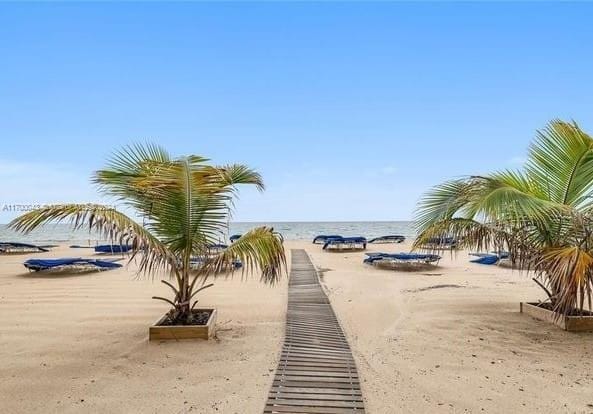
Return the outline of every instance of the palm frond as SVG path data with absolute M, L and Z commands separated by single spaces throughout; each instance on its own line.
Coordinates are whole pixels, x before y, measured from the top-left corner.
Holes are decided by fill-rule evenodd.
M 459 214 L 461 209 L 472 199 L 472 195 L 476 190 L 479 184 L 475 179 L 467 178 L 447 181 L 433 188 L 424 194 L 418 204 L 415 220 L 415 225 L 418 232 L 422 233 L 428 230 L 432 226 L 442 220 L 448 220 Z
M 554 310 L 560 314 L 570 314 L 573 310 L 578 309 L 583 310 L 586 298 L 589 309 L 591 309 L 592 292 L 593 284 L 593 257 L 590 252 L 583 250 L 576 246 L 568 246 L 560 248 L 551 248 L 546 250 L 536 264 L 535 268 L 539 275 L 546 280 L 551 292 L 554 292 L 553 303 Z
M 254 170 L 244 165 L 238 164 L 231 164 L 216 168 L 220 175 L 221 184 L 225 186 L 234 186 L 240 184 L 246 184 L 255 185 L 257 189 L 261 191 L 265 190 L 265 186 L 261 175 Z
M 243 265 L 243 271 L 248 273 L 261 272 L 261 281 L 265 283 L 272 284 L 276 283 L 286 268 L 286 260 L 284 248 L 281 238 L 271 228 L 265 227 L 260 227 L 251 230 L 245 234 L 226 249 L 206 263 L 202 273 L 208 276 L 220 274 L 224 273 L 227 269 L 232 268 L 232 264 L 237 260 L 241 261 Z
M 593 139 L 581 130 L 576 123 L 569 123 L 555 120 L 542 130 L 538 131 L 536 140 L 531 144 L 528 160 L 526 164 L 526 172 L 546 189 L 550 200 L 560 204 L 577 206 L 585 202 L 590 202 L 590 193 L 593 182 Z

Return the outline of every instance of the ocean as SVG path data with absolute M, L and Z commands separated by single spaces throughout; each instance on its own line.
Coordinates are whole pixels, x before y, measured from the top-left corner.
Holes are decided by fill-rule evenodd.
M 387 235 L 403 235 L 409 238 L 416 237 L 412 221 L 374 221 L 372 222 L 245 222 L 238 222 L 230 223 L 228 235 L 242 234 L 255 227 L 264 226 L 269 226 L 281 233 L 286 240 L 312 240 L 317 234 L 332 234 L 346 236 L 362 236 L 372 238 Z M 8 229 L 6 225 L 0 225 L 0 241 L 26 242 L 37 244 L 58 244 L 65 243 L 83 245 L 94 245 L 100 242 L 108 242 L 97 237 L 97 235 L 86 230 L 72 231 L 68 224 L 54 224 L 38 229 L 26 235 L 21 234 Z M 226 242 L 226 237 L 221 237 L 221 242 Z

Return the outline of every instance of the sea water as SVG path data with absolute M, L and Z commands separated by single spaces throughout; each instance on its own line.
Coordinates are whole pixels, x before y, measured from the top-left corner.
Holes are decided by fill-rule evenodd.
M 317 235 L 365 236 L 369 239 L 386 235 L 402 235 L 408 238 L 413 238 L 415 234 L 413 223 L 409 221 L 371 221 L 369 222 L 233 222 L 229 224 L 229 228 L 221 234 L 219 242 L 227 242 L 230 235 L 237 234 L 243 234 L 255 227 L 267 226 L 282 234 L 285 240 L 311 240 Z M 96 233 L 83 229 L 73 231 L 68 224 L 46 225 L 26 235 L 9 230 L 6 225 L 0 225 L 0 241 L 25 242 L 44 245 L 61 244 L 94 245 L 101 242 L 110 242 L 100 238 Z

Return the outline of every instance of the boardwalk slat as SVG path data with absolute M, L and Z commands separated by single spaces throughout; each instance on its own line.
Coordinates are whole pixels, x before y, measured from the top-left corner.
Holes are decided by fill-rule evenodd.
M 293 406 L 266 406 L 264 412 L 265 414 L 272 413 L 280 413 L 303 414 L 341 414 L 364 413 L 364 408 L 355 409 L 347 408 L 325 407 L 315 407 Z

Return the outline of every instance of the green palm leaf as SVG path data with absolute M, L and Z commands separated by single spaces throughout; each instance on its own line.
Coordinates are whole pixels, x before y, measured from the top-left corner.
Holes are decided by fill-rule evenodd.
M 416 220 L 419 236 L 414 246 L 418 248 L 430 238 L 445 235 L 457 237 L 462 246 L 483 250 L 508 250 L 519 267 L 534 268 L 551 292 L 554 307 L 558 312 L 566 314 L 576 309 L 582 311 L 586 297 L 590 307 L 593 282 L 593 236 L 592 232 L 593 216 L 592 186 L 593 182 L 593 139 L 581 130 L 576 123 L 552 121 L 537 137 L 530 147 L 528 160 L 523 171 L 504 171 L 481 177 L 471 177 L 446 182 L 430 190 L 419 202 Z

